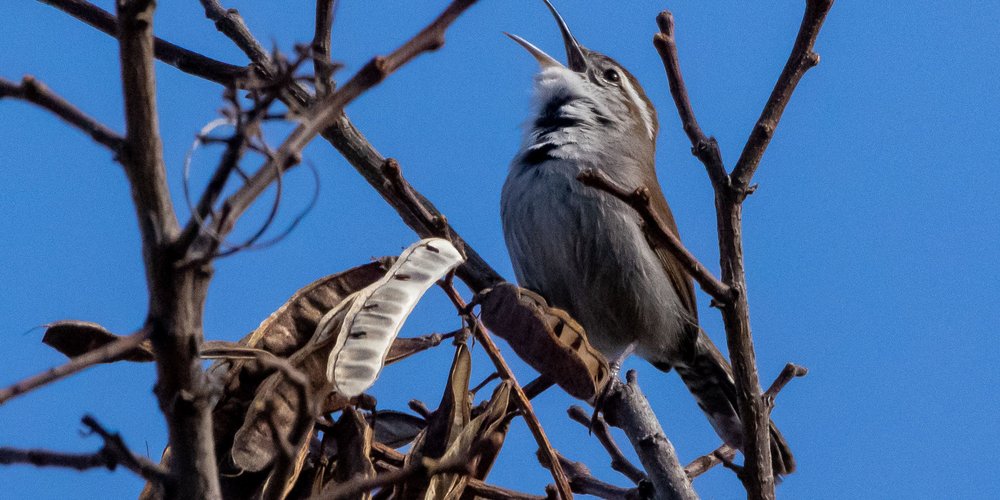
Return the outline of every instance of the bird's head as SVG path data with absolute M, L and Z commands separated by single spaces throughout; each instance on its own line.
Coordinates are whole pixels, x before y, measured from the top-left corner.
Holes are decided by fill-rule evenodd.
M 506 34 L 529 52 L 539 63 L 540 71 L 535 78 L 534 121 L 529 124 L 528 141 L 535 145 L 546 144 L 575 143 L 584 148 L 620 148 L 653 152 L 658 126 L 656 112 L 641 86 L 632 74 L 610 57 L 586 48 L 573 36 L 564 20 L 548 0 L 544 0 L 561 30 L 567 58 L 565 65 L 521 37 L 510 34 Z

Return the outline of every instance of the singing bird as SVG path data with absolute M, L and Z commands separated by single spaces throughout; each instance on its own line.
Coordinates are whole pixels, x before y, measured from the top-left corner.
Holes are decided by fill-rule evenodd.
M 628 189 L 645 187 L 651 196 L 651 208 L 677 233 L 675 221 L 657 180 L 654 161 L 658 124 L 656 111 L 636 78 L 612 58 L 581 46 L 550 2 L 545 0 L 561 31 L 567 58 L 566 66 L 519 36 L 507 34 L 535 58 L 541 67 L 535 78 L 532 110 L 519 152 L 513 159 L 502 192 L 501 207 L 504 236 L 519 284 L 541 294 L 553 305 L 569 312 L 587 330 L 589 341 L 609 359 L 615 376 L 626 356 L 635 353 L 662 371 L 676 370 L 722 440 L 742 450 L 744 439 L 731 367 L 699 325 L 692 280 L 667 249 L 651 246 L 635 210 L 607 193 L 583 185 L 576 177 L 586 169 L 598 170 Z M 787 444 L 772 422 L 770 429 L 774 473 L 790 474 L 796 466 Z

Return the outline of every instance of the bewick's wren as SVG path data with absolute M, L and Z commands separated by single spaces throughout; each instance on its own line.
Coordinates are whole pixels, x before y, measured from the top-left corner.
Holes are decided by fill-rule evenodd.
M 613 59 L 580 46 L 550 2 L 545 1 L 561 29 L 567 56 L 566 66 L 518 36 L 508 35 L 536 58 L 542 69 L 535 77 L 533 111 L 521 149 L 512 162 L 502 193 L 501 208 L 505 240 L 520 284 L 543 295 L 552 305 L 566 310 L 586 328 L 590 342 L 610 359 L 615 375 L 625 357 L 634 352 L 664 372 L 675 368 L 720 437 L 732 446 L 743 448 L 743 429 L 738 416 L 736 390 L 730 366 L 706 334 L 699 328 L 692 280 L 667 249 L 652 247 L 644 234 L 640 217 L 632 208 L 603 191 L 584 186 L 576 177 L 585 169 L 597 169 L 629 189 L 645 187 L 650 194 L 652 207 L 676 233 L 675 222 L 656 178 L 654 157 L 658 124 L 655 109 L 634 77 Z M 772 453 L 775 474 L 793 472 L 795 463 L 785 441 L 771 423 Z

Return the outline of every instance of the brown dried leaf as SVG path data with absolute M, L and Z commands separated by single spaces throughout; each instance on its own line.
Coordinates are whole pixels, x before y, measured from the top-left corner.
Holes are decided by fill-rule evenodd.
M 375 262 L 322 278 L 300 289 L 274 313 L 264 320 L 256 330 L 240 341 L 241 345 L 268 351 L 280 356 L 287 356 L 301 350 L 309 341 L 323 315 L 341 303 L 344 299 L 381 278 L 385 271 L 384 262 Z M 245 422 L 250 405 L 262 388 L 262 384 L 271 371 L 261 369 L 256 362 L 244 360 L 227 360 L 217 362 L 210 368 L 211 372 L 218 375 L 225 389 L 223 395 L 213 413 L 215 427 L 216 447 L 221 452 L 232 450 L 236 432 Z M 268 392 L 274 395 L 276 386 L 283 385 L 287 391 L 288 386 L 276 378 Z M 226 483 L 242 482 L 241 477 L 234 475 L 239 471 L 229 471 L 235 476 L 232 480 L 224 479 Z M 273 458 L 273 443 L 265 446 L 271 448 Z M 325 361 L 319 373 L 325 370 Z M 284 403 L 276 406 L 288 406 Z
M 607 380 L 609 373 L 607 361 L 588 341 L 584 329 L 563 310 L 548 306 L 542 297 L 532 292 L 509 283 L 503 283 L 488 290 L 480 297 L 483 323 L 495 334 L 505 339 L 520 357 L 536 370 L 552 379 L 570 395 L 583 400 L 589 400 L 597 395 Z
M 426 428 L 417 436 L 410 453 L 406 455 L 405 463 L 409 464 L 424 457 L 431 458 L 440 458 L 451 446 L 471 419 L 471 403 L 469 395 L 469 383 L 471 372 L 471 359 L 467 346 L 461 343 L 457 347 L 447 384 L 438 409 L 431 418 Z M 401 486 L 400 498 L 415 498 L 424 497 L 430 480 L 425 477 L 415 477 Z
M 283 478 L 278 477 L 281 467 L 273 467 L 267 477 L 261 489 L 261 498 L 275 498 L 276 496 L 272 490 L 280 488 L 281 493 L 277 497 L 283 499 L 288 498 L 294 488 L 295 488 L 299 478 L 304 469 L 309 451 L 310 439 L 306 439 L 295 451 L 292 461 L 291 471 Z M 313 428 L 310 424 L 307 435 L 311 436 L 313 433 Z
M 280 371 L 269 376 L 259 387 L 240 428 L 236 433 L 231 450 L 232 461 L 242 469 L 255 472 L 265 469 L 280 452 L 276 447 L 275 438 L 272 434 L 272 426 L 280 432 L 286 433 L 290 431 L 302 407 L 301 395 L 296 384 Z M 308 402 L 313 403 L 309 413 L 315 414 L 318 404 L 324 400 L 331 389 L 326 373 L 327 358 L 337 339 L 337 335 L 331 335 L 318 342 L 311 341 L 288 359 L 288 363 L 308 377 Z M 330 321 L 341 322 L 348 308 L 340 307 L 340 312 Z
M 368 425 L 364 417 L 354 408 L 346 408 L 337 423 L 333 431 L 336 437 L 337 448 L 338 452 L 334 469 L 332 474 L 324 489 L 329 491 L 339 485 L 358 477 L 372 477 L 375 473 L 375 468 L 370 459 L 373 434 L 372 428 Z M 371 498 L 370 492 L 366 492 L 363 498 Z
M 117 340 L 123 337 L 111 333 L 99 324 L 80 320 L 64 320 L 48 324 L 42 342 L 70 358 L 84 354 Z M 140 362 L 152 362 L 154 358 L 150 341 L 146 340 L 137 347 L 121 355 L 105 362 L 127 361 Z
M 485 479 L 498 456 L 512 419 L 516 414 L 511 406 L 512 382 L 503 380 L 495 389 L 484 411 L 471 421 L 459 439 L 446 454 L 447 456 L 462 452 L 467 452 L 474 443 L 491 435 L 499 436 L 495 448 L 482 450 L 477 461 L 473 477 L 480 479 Z
M 300 289 L 277 310 L 261 323 L 259 327 L 245 339 L 246 346 L 263 349 L 281 357 L 287 357 L 302 348 L 311 338 L 321 317 L 332 309 L 348 296 L 366 287 L 384 275 L 386 262 L 391 264 L 392 258 L 353 268 L 347 271 L 324 277 Z
M 495 390 L 484 412 L 469 422 L 451 444 L 441 460 L 448 460 L 468 453 L 476 444 L 492 434 L 497 434 L 501 437 L 494 448 L 482 450 L 474 465 L 475 475 L 478 479 L 486 476 L 498 454 L 513 414 L 508 412 L 512 384 L 508 381 L 504 381 Z M 469 478 L 467 475 L 452 473 L 436 475 L 431 479 L 424 499 L 457 499 L 461 497 Z

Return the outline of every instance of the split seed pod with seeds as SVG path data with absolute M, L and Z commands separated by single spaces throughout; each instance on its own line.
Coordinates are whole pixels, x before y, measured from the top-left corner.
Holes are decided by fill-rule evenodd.
M 337 336 L 327 364 L 327 377 L 340 394 L 350 397 L 359 395 L 373 384 L 381 371 L 390 348 L 406 319 L 422 296 L 434 283 L 463 262 L 464 258 L 449 241 L 438 238 L 428 238 L 413 244 L 402 253 L 383 278 L 355 294 L 354 300 L 346 300 L 337 308 L 328 312 L 318 324 L 315 339 L 320 342 L 332 334 Z

